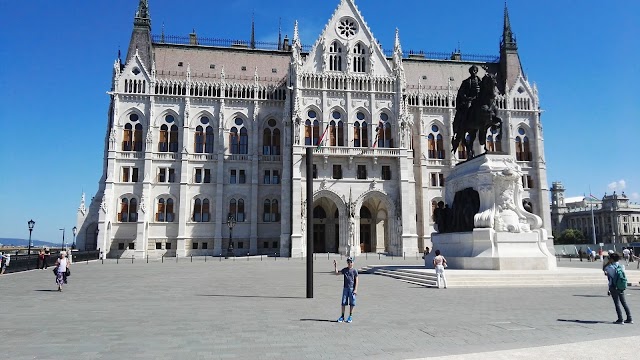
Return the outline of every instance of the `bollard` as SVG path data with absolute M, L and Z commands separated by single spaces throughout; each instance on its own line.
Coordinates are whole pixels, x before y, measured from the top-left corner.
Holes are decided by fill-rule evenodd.
M 104 263 L 104 258 L 101 259 L 102 263 L 103 265 Z
M 164 261 L 164 253 L 162 256 L 162 264 Z
M 222 258 L 222 254 L 219 254 L 219 262 L 221 262 Z
M 416 260 L 418 260 L 418 252 L 416 252 Z
M 119 264 L 119 257 L 115 258 L 117 259 L 117 264 Z
M 274 261 L 277 261 L 276 253 L 274 253 Z
M 249 258 L 250 254 L 248 251 L 247 256 L 247 261 L 249 261 Z
M 205 264 L 207 261 L 207 255 L 205 255 L 204 258 Z
M 191 260 L 190 258 L 192 264 L 193 260 L 193 255 L 191 255 Z
M 340 254 L 340 260 L 342 260 L 342 254 Z
M 263 260 L 263 256 L 261 253 L 260 258 L 262 262 Z
M 403 252 L 403 259 L 406 260 L 406 252 Z
M 147 254 L 147 260 L 146 258 L 148 264 L 149 260 L 149 257 Z
M 368 253 L 365 253 L 365 259 L 368 259 Z
M 381 254 L 379 252 L 378 256 L 379 254 L 379 261 L 381 258 Z
M 329 253 L 327 253 L 327 259 L 330 260 L 329 255 Z
M 86 263 L 88 266 L 88 261 L 89 261 L 87 257 Z
M 134 261 L 134 256 L 132 254 L 132 265 Z
M 178 263 L 178 257 L 179 257 L 176 251 L 176 263 Z
M 317 260 L 317 255 L 318 254 L 314 253 L 314 260 Z

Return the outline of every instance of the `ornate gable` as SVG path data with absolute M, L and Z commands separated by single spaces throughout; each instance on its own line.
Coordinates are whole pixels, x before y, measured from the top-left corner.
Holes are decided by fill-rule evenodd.
M 390 76 L 393 72 L 377 41 L 352 0 L 341 0 L 319 38 L 314 45 L 305 63 L 302 67 L 302 72 L 337 72 L 355 74 L 362 74 Z
M 524 77 L 521 72 L 516 79 L 513 87 L 508 90 L 508 97 L 512 103 L 508 106 L 515 110 L 536 110 L 538 107 L 538 103 L 537 90 L 531 87 L 528 81 Z
M 149 87 L 151 78 L 150 75 L 137 51 L 136 52 L 133 57 L 132 56 L 121 71 L 118 71 L 119 66 L 119 61 L 116 61 L 115 67 L 116 71 L 116 75 L 115 79 L 116 83 L 116 91 L 124 93 L 142 94 L 147 92 Z

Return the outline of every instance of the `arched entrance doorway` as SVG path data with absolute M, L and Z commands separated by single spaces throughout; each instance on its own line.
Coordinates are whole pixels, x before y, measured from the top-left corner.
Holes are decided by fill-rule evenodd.
M 388 219 L 388 210 L 386 202 L 382 201 L 377 194 L 370 194 L 362 204 L 359 214 L 359 240 L 361 252 L 372 252 L 376 253 L 391 252 L 392 250 L 390 227 Z
M 337 253 L 339 244 L 340 233 L 339 212 L 335 204 L 326 198 L 320 198 L 314 203 L 313 216 L 313 239 L 314 237 L 313 249 L 314 253 L 326 253 L 328 252 Z

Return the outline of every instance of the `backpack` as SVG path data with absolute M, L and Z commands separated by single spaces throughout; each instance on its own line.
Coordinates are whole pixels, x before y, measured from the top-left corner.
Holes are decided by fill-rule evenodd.
M 617 290 L 622 291 L 626 290 L 627 286 L 627 280 L 626 275 L 624 271 L 621 266 L 617 266 L 616 269 L 616 275 L 614 278 L 614 283 Z

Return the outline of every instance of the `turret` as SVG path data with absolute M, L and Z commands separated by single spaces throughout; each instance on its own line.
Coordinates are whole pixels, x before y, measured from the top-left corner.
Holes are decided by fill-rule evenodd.
M 568 208 L 565 204 L 564 196 L 565 188 L 561 182 L 553 182 L 551 190 L 551 209 L 552 229 L 556 234 L 563 230 L 562 226 L 562 222 L 564 215 L 568 212 Z
M 140 0 L 139 5 L 134 18 L 134 26 L 131 37 L 126 60 L 127 63 L 136 53 L 136 49 L 144 65 L 148 69 L 150 68 L 152 61 L 151 20 L 149 11 L 148 0 Z

